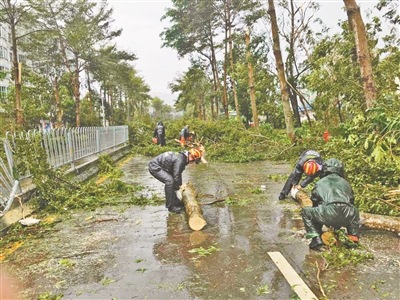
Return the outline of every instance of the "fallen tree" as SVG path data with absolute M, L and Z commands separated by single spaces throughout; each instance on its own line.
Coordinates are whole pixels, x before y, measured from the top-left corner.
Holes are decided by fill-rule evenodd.
M 188 182 L 188 183 L 182 186 L 182 200 L 185 206 L 186 211 L 188 216 L 188 223 L 190 228 L 197 231 L 200 230 L 207 224 L 203 217 L 203 212 L 196 199 L 197 193 L 193 187 L 192 183 Z
M 368 228 L 375 229 L 381 229 L 394 232 L 400 235 L 400 218 L 382 215 L 372 214 L 360 212 L 360 221 L 362 225 Z M 291 196 L 296 200 L 297 200 L 301 207 L 307 207 L 312 206 L 312 202 L 308 194 L 301 190 L 292 189 Z

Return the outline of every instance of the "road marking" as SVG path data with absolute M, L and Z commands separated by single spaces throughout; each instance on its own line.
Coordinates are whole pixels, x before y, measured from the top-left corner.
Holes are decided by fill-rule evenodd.
M 305 300 L 309 300 L 313 299 L 318 300 L 318 298 L 310 289 L 301 278 L 284 257 L 280 252 L 268 252 L 268 254 L 279 269 L 300 299 Z

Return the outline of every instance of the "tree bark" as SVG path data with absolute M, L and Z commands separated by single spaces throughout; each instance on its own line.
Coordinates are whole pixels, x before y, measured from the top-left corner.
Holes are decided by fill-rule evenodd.
M 196 200 L 197 194 L 191 182 L 186 183 L 188 184 L 183 185 L 182 190 L 182 200 L 184 203 L 188 218 L 189 227 L 193 230 L 197 231 L 200 230 L 207 224 L 202 215 L 202 210 Z
M 276 15 L 273 0 L 268 0 L 268 13 L 270 16 L 271 28 L 273 40 L 273 50 L 276 61 L 276 66 L 278 74 L 280 85 L 282 100 L 284 114 L 287 134 L 290 140 L 294 143 L 294 127 L 293 122 L 292 113 L 289 102 L 289 91 L 285 76 L 284 66 L 281 52 Z
M 258 118 L 256 102 L 255 90 L 254 83 L 253 68 L 251 60 L 251 55 L 249 47 L 250 47 L 250 32 L 248 28 L 247 27 L 246 34 L 246 38 L 247 56 L 248 70 L 249 88 L 251 103 L 253 120 L 255 128 L 259 128 Z
M 61 107 L 61 101 L 59 93 L 58 79 L 57 74 L 54 78 L 53 87 L 54 91 L 54 95 L 56 104 L 57 116 L 57 128 L 60 128 L 62 125 L 62 117 L 63 113 Z
M 15 97 L 16 97 L 15 101 L 16 117 L 16 124 L 22 127 L 23 123 L 23 111 L 21 101 L 21 84 L 20 71 L 18 59 L 17 45 L 16 28 L 16 22 L 14 14 L 11 12 L 13 8 L 10 0 L 7 0 L 7 9 L 10 10 L 5 13 L 8 13 L 10 22 L 9 23 L 11 31 L 12 55 L 12 60 L 14 77 L 15 93 Z
M 372 73 L 370 54 L 368 48 L 368 41 L 365 28 L 364 23 L 361 16 L 360 9 L 355 0 L 343 0 L 346 7 L 349 23 L 350 21 L 350 28 L 353 30 L 354 34 L 357 56 L 359 64 L 363 86 L 364 95 L 367 109 L 372 108 L 377 97 L 377 92 L 375 84 Z
M 228 23 L 229 27 L 228 31 L 229 35 L 229 49 L 230 55 L 229 59 L 231 72 L 230 76 L 231 80 L 230 81 L 232 86 L 234 98 L 235 107 L 236 111 L 236 120 L 240 122 L 240 115 L 238 99 L 236 85 L 234 78 L 234 73 L 233 52 L 233 45 L 231 29 L 232 28 L 231 24 L 230 5 L 230 0 L 227 0 L 227 4 L 228 10 L 227 8 L 228 18 Z

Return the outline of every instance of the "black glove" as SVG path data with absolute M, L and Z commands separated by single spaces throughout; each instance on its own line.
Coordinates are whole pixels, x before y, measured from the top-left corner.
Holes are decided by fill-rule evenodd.
M 279 198 L 277 199 L 282 200 L 286 198 L 286 196 L 284 193 L 280 193 Z

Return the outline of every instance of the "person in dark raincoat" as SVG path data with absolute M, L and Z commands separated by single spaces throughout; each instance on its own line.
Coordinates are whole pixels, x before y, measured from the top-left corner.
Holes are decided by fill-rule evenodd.
M 301 179 L 304 172 L 307 176 L 300 184 L 300 188 L 305 188 L 309 184 L 317 177 L 321 175 L 322 166 L 324 162 L 321 156 L 317 151 L 313 150 L 307 150 L 302 153 L 297 162 L 294 169 L 288 178 L 279 196 L 279 200 L 283 200 L 290 192 L 293 187 L 298 185 Z
M 166 206 L 170 212 L 174 212 L 178 213 L 182 211 L 184 206 L 183 204 L 177 195 L 177 191 L 180 191 L 180 187 L 182 184 L 182 173 L 185 169 L 186 165 L 194 162 L 197 164 L 201 161 L 202 153 L 198 148 L 193 148 L 188 151 L 184 150 L 177 153 L 171 151 L 160 154 L 149 162 L 148 169 L 151 175 L 160 181 L 165 184 Z
M 354 194 L 349 182 L 344 179 L 344 167 L 342 162 L 335 158 L 331 158 L 326 161 L 323 166 L 323 172 L 322 177 L 315 185 L 311 193 L 311 199 L 313 203 L 313 207 L 307 207 L 303 208 L 301 213 L 306 231 L 306 239 L 313 239 L 309 245 L 310 249 L 319 250 L 324 244 L 321 238 L 322 228 L 323 225 L 337 229 L 342 227 L 346 227 L 348 236 L 353 242 L 358 242 L 359 228 L 359 222 L 360 218 L 358 209 L 354 205 Z
M 162 121 L 159 121 L 154 131 L 154 133 L 153 137 L 156 138 L 157 138 L 157 144 L 163 146 L 167 145 L 166 144 L 165 137 L 165 128 Z
M 187 141 L 188 141 L 190 135 L 189 134 L 189 125 L 185 125 L 183 129 L 181 130 L 180 137 L 181 146 L 183 147 L 185 146 Z

